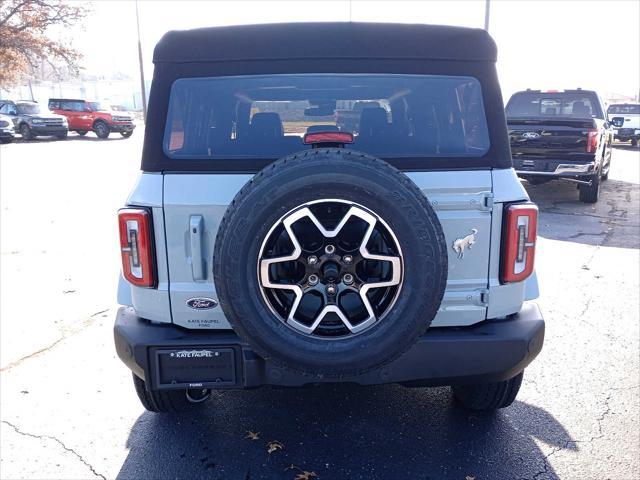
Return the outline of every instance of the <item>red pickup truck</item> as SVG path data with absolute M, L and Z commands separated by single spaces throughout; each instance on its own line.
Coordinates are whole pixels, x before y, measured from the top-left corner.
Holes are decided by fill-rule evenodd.
M 51 98 L 48 102 L 49 110 L 66 117 L 69 125 L 69 131 L 74 131 L 83 136 L 92 131 L 100 138 L 104 139 L 108 137 L 111 132 L 118 132 L 124 137 L 130 137 L 135 127 L 132 116 L 126 112 L 112 111 L 110 107 L 104 105 L 99 102 L 76 99 L 65 99 Z

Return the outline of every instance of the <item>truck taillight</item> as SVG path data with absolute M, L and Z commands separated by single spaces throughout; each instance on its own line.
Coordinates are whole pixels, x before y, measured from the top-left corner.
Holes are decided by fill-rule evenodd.
M 504 237 L 503 238 L 503 258 L 501 282 L 506 283 L 523 281 L 533 273 L 537 228 L 538 207 L 531 203 L 509 205 L 506 209 Z
M 149 210 L 141 208 L 125 208 L 118 211 L 120 242 L 123 274 L 125 279 L 134 285 L 149 288 L 155 287 L 155 269 L 153 252 L 152 231 L 152 218 Z
M 598 129 L 589 129 L 587 132 L 587 136 L 586 153 L 594 153 L 597 151 L 598 143 Z

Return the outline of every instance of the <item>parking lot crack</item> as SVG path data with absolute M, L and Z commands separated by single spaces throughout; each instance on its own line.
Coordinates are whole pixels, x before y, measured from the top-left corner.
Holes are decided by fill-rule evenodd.
M 3 419 L 2 422 L 10 427 L 17 433 L 20 435 L 38 439 L 42 440 L 47 439 L 55 442 L 61 446 L 64 450 L 72 454 L 86 466 L 95 476 L 106 480 L 105 476 L 97 472 L 92 465 L 85 460 L 82 456 L 73 449 L 65 445 L 62 441 L 55 437 L 47 435 L 38 435 L 23 431 L 16 426 L 12 423 Z
M 57 346 L 57 345 L 71 336 L 85 329 L 93 324 L 94 317 L 109 311 L 109 309 L 105 309 L 90 315 L 85 321 L 81 322 L 80 326 L 70 329 L 60 337 L 50 344 L 49 345 L 38 350 L 22 357 L 12 362 L 0 369 L 0 372 L 5 372 L 21 364 L 27 360 L 38 356 L 51 350 Z

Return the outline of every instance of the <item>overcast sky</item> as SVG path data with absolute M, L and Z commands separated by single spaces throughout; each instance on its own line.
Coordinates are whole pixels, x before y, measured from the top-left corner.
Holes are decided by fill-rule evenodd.
M 526 88 L 576 88 L 595 89 L 605 94 L 613 93 L 637 95 L 640 88 L 640 2 L 636 0 L 609 1 L 545 0 L 532 1 L 512 0 L 492 0 L 489 32 L 498 44 L 498 68 L 503 91 L 506 98 L 514 91 Z M 485 0 L 415 1 L 257 1 L 163 1 L 139 0 L 141 34 L 146 78 L 151 79 L 153 46 L 167 30 L 210 26 L 261 23 L 311 21 L 361 21 L 442 24 L 476 27 L 484 27 Z M 131 1 L 97 1 L 92 3 L 93 12 L 86 21 L 83 30 L 67 32 L 70 42 L 84 53 L 86 73 L 108 75 L 114 72 L 121 72 L 136 77 L 138 72 L 135 13 L 135 4 Z

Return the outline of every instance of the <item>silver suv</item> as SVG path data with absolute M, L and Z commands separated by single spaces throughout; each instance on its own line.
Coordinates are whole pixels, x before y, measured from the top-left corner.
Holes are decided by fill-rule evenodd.
M 496 45 L 483 30 L 434 26 L 344 23 L 312 23 L 214 28 L 167 33 L 157 45 L 140 177 L 119 217 L 123 269 L 119 287 L 115 342 L 119 357 L 131 369 L 137 394 L 148 411 L 168 412 L 201 406 L 213 389 L 251 388 L 263 385 L 298 386 L 328 382 L 399 383 L 415 387 L 450 385 L 461 406 L 482 411 L 510 406 L 519 390 L 524 369 L 543 348 L 544 322 L 537 306 L 529 302 L 539 294 L 534 269 L 537 215 L 512 167 L 503 103 L 495 69 Z M 351 130 L 336 115 L 357 117 Z

